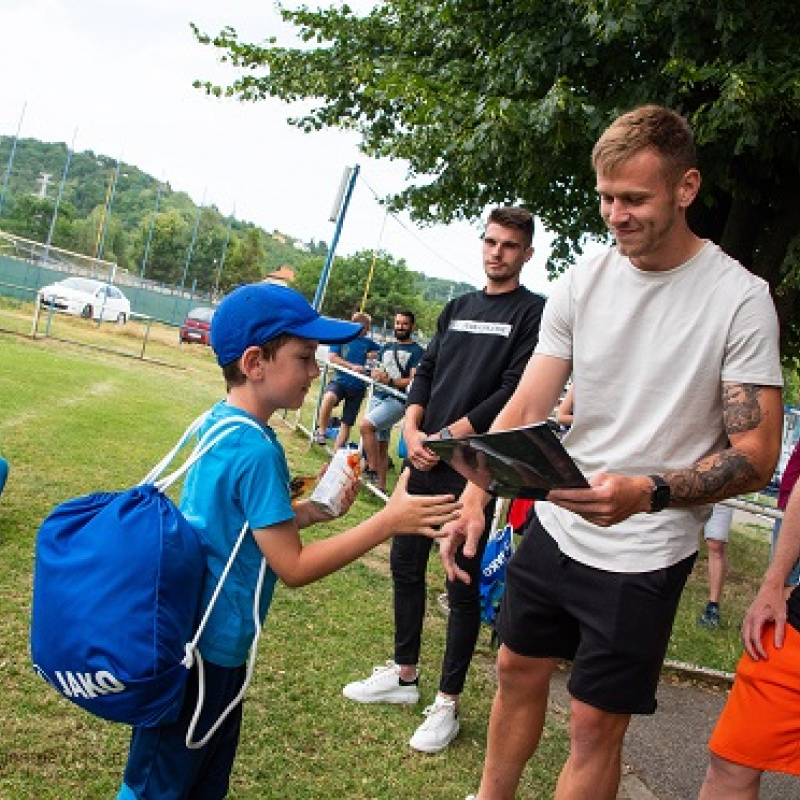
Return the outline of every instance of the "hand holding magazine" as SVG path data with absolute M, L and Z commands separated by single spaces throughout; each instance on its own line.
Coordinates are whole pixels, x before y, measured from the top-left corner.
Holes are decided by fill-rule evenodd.
M 423 444 L 470 481 L 495 496 L 531 499 L 544 499 L 552 488 L 587 488 L 588 482 L 554 433 L 545 421 L 522 427 L 484 434 L 474 434 L 462 438 L 440 439 L 424 439 Z

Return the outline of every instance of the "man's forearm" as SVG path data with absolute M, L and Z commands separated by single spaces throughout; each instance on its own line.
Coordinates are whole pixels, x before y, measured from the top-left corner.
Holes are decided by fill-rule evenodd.
M 671 492 L 670 505 L 674 507 L 688 507 L 720 501 L 740 494 L 759 490 L 765 486 L 767 482 L 749 458 L 747 454 L 734 448 L 730 448 L 698 461 L 689 468 L 663 471 L 659 473 L 669 485 Z

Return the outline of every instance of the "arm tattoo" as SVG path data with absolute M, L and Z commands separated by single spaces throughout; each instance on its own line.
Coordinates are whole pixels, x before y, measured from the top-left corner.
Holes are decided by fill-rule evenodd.
M 761 407 L 759 402 L 762 390 L 762 386 L 739 384 L 723 384 L 723 417 L 726 430 L 729 434 L 743 433 L 757 428 L 762 421 Z
M 663 472 L 662 477 L 670 484 L 672 497 L 671 505 L 681 507 L 709 503 L 751 490 L 754 482 L 758 477 L 758 472 L 745 453 L 730 447 L 725 450 L 702 459 L 689 468 Z M 763 420 L 760 403 L 762 387 L 756 385 L 734 384 L 723 384 L 723 419 L 728 435 L 745 433 L 758 428 Z
M 663 472 L 662 476 L 671 486 L 671 506 L 684 507 L 717 501 L 750 490 L 753 482 L 758 477 L 758 473 L 745 454 L 732 449 L 728 449 L 701 460 L 690 468 Z

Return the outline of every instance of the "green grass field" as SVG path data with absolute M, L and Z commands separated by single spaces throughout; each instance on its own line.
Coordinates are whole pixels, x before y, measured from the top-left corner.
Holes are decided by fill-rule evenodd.
M 128 734 L 126 727 L 99 721 L 60 698 L 33 673 L 28 654 L 28 632 L 34 540 L 39 523 L 58 501 L 95 490 L 123 488 L 138 482 L 174 442 L 195 415 L 223 396 L 224 387 L 208 348 L 180 347 L 166 336 L 159 362 L 124 357 L 105 350 L 48 338 L 32 340 L 23 335 L 0 332 L 0 450 L 12 469 L 0 506 L 0 799 L 114 797 L 124 765 Z M 231 790 L 231 798 L 392 798 L 400 796 L 441 800 L 463 797 L 478 786 L 494 680 L 488 632 L 482 638 L 463 699 L 462 733 L 451 748 L 435 757 L 412 752 L 406 743 L 422 719 L 420 711 L 434 697 L 446 623 L 435 597 L 443 590 L 438 560 L 432 559 L 423 658 L 423 703 L 418 708 L 357 706 L 341 698 L 341 687 L 391 656 L 391 583 L 388 576 L 388 551 L 384 545 L 357 563 L 313 586 L 295 590 L 279 587 L 266 626 L 253 685 L 246 701 L 244 730 Z M 731 671 L 739 652 L 738 624 L 766 563 L 768 547 L 763 531 L 738 530 L 731 545 L 733 569 L 725 597 L 726 624 L 716 634 L 699 629 L 695 622 L 703 603 L 706 564 L 699 561 L 682 606 L 668 657 Z M 563 713 L 554 713 L 541 748 L 525 772 L 520 798 L 549 797 L 567 746 Z M 274 426 L 286 449 L 293 474 L 316 474 L 324 460 L 320 448 L 309 448 L 307 439 L 277 419 Z M 375 512 L 380 502 L 365 491 L 346 519 L 303 532 L 309 537 L 326 536 Z M 301 414 L 306 425 L 311 421 L 313 397 Z M 91 322 L 69 320 L 78 333 Z M 120 336 L 120 330 L 109 329 L 107 337 Z

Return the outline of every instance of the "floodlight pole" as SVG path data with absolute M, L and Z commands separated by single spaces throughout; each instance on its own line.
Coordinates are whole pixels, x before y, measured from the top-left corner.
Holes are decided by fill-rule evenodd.
M 153 213 L 150 224 L 143 257 L 140 275 L 140 280 L 144 279 L 145 270 L 149 255 L 153 235 L 154 231 L 154 227 L 158 211 L 160 197 L 162 190 L 162 182 L 158 181 L 157 191 L 155 201 Z
M 74 151 L 75 140 L 77 135 L 77 127 L 73 135 L 72 142 L 68 151 L 67 158 L 62 175 L 57 196 L 55 201 L 53 214 L 45 246 L 42 263 L 46 266 L 49 259 L 49 253 L 55 229 L 59 207 L 63 194 L 66 180 Z
M 102 223 L 96 258 L 96 264 L 102 257 L 106 235 L 108 221 L 115 195 L 116 187 L 119 176 L 121 163 L 118 157 L 116 164 L 103 213 Z M 114 269 L 109 277 L 109 282 L 113 282 L 114 278 Z
M 12 168 L 13 162 L 21 128 L 25 113 L 27 103 L 25 102 L 23 106 L 15 136 L 12 145 L 6 169 L 4 175 L 2 187 L 0 189 L 0 214 L 2 211 L 3 202 Z
M 184 269 L 180 287 L 181 294 L 183 293 L 185 288 L 185 284 L 194 247 L 198 236 L 198 232 L 204 204 L 205 202 L 205 191 L 204 189 L 203 198 L 199 207 L 198 208 L 192 235 L 185 259 Z
M 312 305 L 316 310 L 320 311 L 326 290 L 335 251 L 341 232 L 344 220 L 360 168 L 357 163 L 353 168 L 346 167 L 329 221 L 336 221 L 336 227 L 334 233 L 318 283 Z
M 225 261 L 228 247 L 230 241 L 233 219 L 235 215 L 235 204 L 232 212 L 228 219 L 226 238 L 224 243 L 218 268 L 216 272 L 212 298 L 212 302 L 216 300 L 218 295 L 221 276 Z

